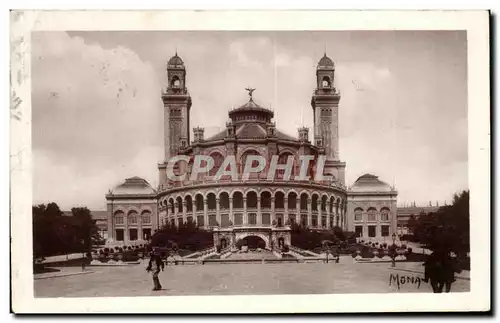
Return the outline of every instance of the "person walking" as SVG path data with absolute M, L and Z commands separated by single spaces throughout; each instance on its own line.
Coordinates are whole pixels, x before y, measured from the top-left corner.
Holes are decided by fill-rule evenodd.
M 161 258 L 160 253 L 156 250 L 151 251 L 151 255 L 148 266 L 146 269 L 147 272 L 152 272 L 154 286 L 153 291 L 157 291 L 162 289 L 159 278 L 159 273 L 164 270 L 164 264 Z
M 459 272 L 456 267 L 454 259 L 451 258 L 449 250 L 443 249 L 434 251 L 424 263 L 425 269 L 425 273 L 424 282 L 430 282 L 432 288 L 434 293 L 442 293 L 444 288 L 446 292 L 450 292 L 452 283 L 456 280 L 455 277 L 455 272 Z

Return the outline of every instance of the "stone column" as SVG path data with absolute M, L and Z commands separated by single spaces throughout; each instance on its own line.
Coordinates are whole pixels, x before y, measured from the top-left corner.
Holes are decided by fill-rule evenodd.
M 235 222 L 235 220 L 234 222 L 233 205 L 233 199 L 231 196 L 229 199 L 229 219 L 231 222 L 233 226 Z
M 300 208 L 300 196 L 298 196 L 298 198 L 296 200 L 296 223 L 300 225 L 301 223 L 301 214 L 302 212 Z
M 317 227 L 320 228 L 322 227 L 322 201 L 321 201 L 318 206 L 318 214 Z
M 261 199 L 259 195 L 257 198 L 257 222 L 256 220 L 257 225 L 261 225 L 262 224 L 261 209 Z
M 334 222 L 334 226 L 338 225 L 337 224 L 337 219 L 339 215 L 338 216 L 337 207 L 337 202 L 335 202 L 333 206 L 334 208 L 333 212 L 334 214 L 333 218 Z M 340 223 L 339 224 L 340 226 Z
M 271 220 L 271 226 L 274 220 L 275 221 L 276 221 L 275 204 L 275 197 L 271 197 L 271 217 L 270 222 Z
M 307 203 L 308 214 L 307 223 L 308 227 L 312 227 L 312 199 L 310 198 L 308 198 Z
M 199 226 L 197 215 L 197 213 L 198 209 L 197 211 L 196 198 L 193 202 L 192 210 L 193 214 L 192 216 L 193 218 L 193 222 L 196 222 L 196 226 Z
M 208 209 L 208 199 L 206 198 L 204 198 L 204 227 L 207 228 L 209 227 Z
M 219 203 L 220 199 L 218 198 L 216 198 L 216 220 L 219 225 L 220 228 L 221 226 L 221 220 L 220 209 L 220 205 Z
M 326 225 L 327 229 L 330 229 L 330 208 L 328 204 L 326 207 Z
M 187 222 L 187 204 L 185 200 L 183 200 L 182 203 L 183 209 L 182 207 L 183 213 L 183 222 Z
M 286 196 L 284 199 L 284 214 L 283 225 L 284 225 L 289 221 L 288 206 L 288 199 Z
M 129 241 L 129 229 L 128 225 L 129 215 L 127 212 L 124 217 L 124 242 L 126 245 Z
M 246 196 L 244 197 L 243 198 L 243 213 L 243 225 L 248 225 L 248 221 L 247 206 L 247 200 Z
M 144 238 L 142 232 L 142 214 L 138 214 L 137 225 L 138 223 L 137 236 L 138 240 L 143 240 Z

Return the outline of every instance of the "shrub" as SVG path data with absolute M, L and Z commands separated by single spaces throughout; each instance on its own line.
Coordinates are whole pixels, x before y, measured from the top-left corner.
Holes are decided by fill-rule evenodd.
M 373 252 L 369 251 L 365 251 L 361 253 L 362 258 L 373 258 L 374 256 Z

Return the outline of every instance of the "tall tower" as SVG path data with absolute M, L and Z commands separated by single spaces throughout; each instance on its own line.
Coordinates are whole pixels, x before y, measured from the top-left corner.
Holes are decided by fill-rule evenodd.
M 165 158 L 167 160 L 172 156 L 178 155 L 179 149 L 189 146 L 190 140 L 190 118 L 191 98 L 186 86 L 186 69 L 182 60 L 176 53 L 167 63 L 167 84 L 162 93 L 162 99 L 164 104 Z
M 322 147 L 327 158 L 327 162 L 325 165 L 325 172 L 335 176 L 336 179 L 344 184 L 344 173 L 345 163 L 340 162 L 339 151 L 339 125 L 338 110 L 340 98 L 340 92 L 334 87 L 335 67 L 333 62 L 325 53 L 318 63 L 316 74 L 316 79 L 317 85 L 311 100 L 314 117 L 314 144 L 319 147 Z

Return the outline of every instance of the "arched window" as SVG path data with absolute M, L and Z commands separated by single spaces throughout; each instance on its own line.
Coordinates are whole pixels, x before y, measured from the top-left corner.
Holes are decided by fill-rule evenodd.
M 180 196 L 176 198 L 177 207 L 178 213 L 182 213 L 183 211 L 183 205 L 182 201 L 183 202 L 181 197 Z
M 321 210 L 324 212 L 328 211 L 327 210 L 327 197 L 325 194 L 322 198 L 321 203 Z
M 328 76 L 324 76 L 322 80 L 322 86 L 323 88 L 327 88 L 330 87 L 331 84 L 330 80 Z
M 261 208 L 271 208 L 271 193 L 267 191 L 265 191 L 261 193 Z
M 227 192 L 222 192 L 219 196 L 219 204 L 220 210 L 222 210 L 229 209 L 230 205 L 229 204 L 229 196 Z
M 340 198 L 337 198 L 337 201 L 335 206 L 336 210 L 336 215 L 338 215 L 339 217 L 340 214 L 341 202 Z
M 241 192 L 237 191 L 238 192 L 234 192 L 233 197 L 233 209 L 240 209 L 244 207 L 243 204 L 243 195 Z
M 203 196 L 201 194 L 197 194 L 195 198 L 196 202 L 196 210 L 199 211 L 203 211 L 204 209 L 204 203 Z
M 242 155 L 241 160 L 240 167 L 241 171 L 240 172 L 242 175 L 245 170 L 245 167 L 247 159 L 250 156 L 262 156 L 255 150 L 248 150 Z M 249 174 L 249 179 L 256 179 L 260 177 L 261 172 L 255 173 L 257 172 L 253 172 Z M 254 160 L 251 165 L 252 167 L 256 167 L 260 164 L 259 163 L 258 161 Z
M 288 195 L 288 209 L 296 209 L 297 201 L 297 194 L 294 192 L 290 192 Z
M 181 85 L 181 83 L 179 77 L 176 75 L 172 77 L 171 86 L 175 88 L 179 88 Z
M 209 170 L 209 175 L 211 176 L 215 176 L 222 165 L 224 160 L 224 156 L 221 153 L 215 152 L 210 155 L 212 157 L 214 161 L 214 165 L 210 171 Z
M 128 224 L 136 225 L 137 223 L 137 212 L 135 211 L 130 211 L 128 214 Z
M 284 152 L 286 153 L 281 154 L 278 159 L 278 165 L 287 165 L 288 158 L 293 158 L 292 154 L 288 152 Z M 275 178 L 280 180 L 285 179 L 285 169 L 277 169 L 275 173 Z M 294 166 L 293 162 L 292 165 L 289 179 L 294 177 L 295 175 Z
M 318 200 L 319 196 L 316 194 L 315 193 L 312 197 L 312 201 L 311 208 L 312 206 L 312 211 L 318 211 Z
M 189 195 L 187 195 L 185 199 L 186 203 L 186 211 L 188 212 L 192 212 L 193 210 L 193 204 L 192 197 Z
M 390 212 L 389 208 L 385 207 L 384 206 L 381 210 L 381 221 L 389 221 L 389 212 Z
M 171 198 L 169 201 L 171 214 L 174 214 L 175 212 L 174 200 Z
M 368 217 L 368 221 L 376 221 L 376 209 L 374 207 L 370 207 L 367 211 Z
M 300 209 L 303 210 L 307 210 L 308 208 L 308 197 L 306 193 L 302 193 L 300 197 Z
M 114 214 L 115 225 L 116 224 L 120 225 L 124 224 L 124 212 L 122 211 L 116 211 Z
M 279 191 L 275 193 L 275 208 L 278 209 L 283 209 L 284 207 L 284 196 L 285 196 L 283 192 Z
M 251 191 L 247 193 L 247 208 L 257 208 L 257 194 L 253 191 Z
M 334 209 L 335 199 L 333 196 L 330 199 L 329 207 L 330 209 L 330 213 L 333 213 Z
M 354 211 L 354 220 L 357 221 L 362 221 L 362 219 L 363 209 L 361 208 L 356 208 Z
M 141 218 L 142 224 L 151 224 L 151 212 L 147 211 L 143 211 L 141 215 Z
M 216 197 L 214 193 L 209 193 L 207 196 L 207 202 L 208 210 L 215 210 L 216 208 Z

